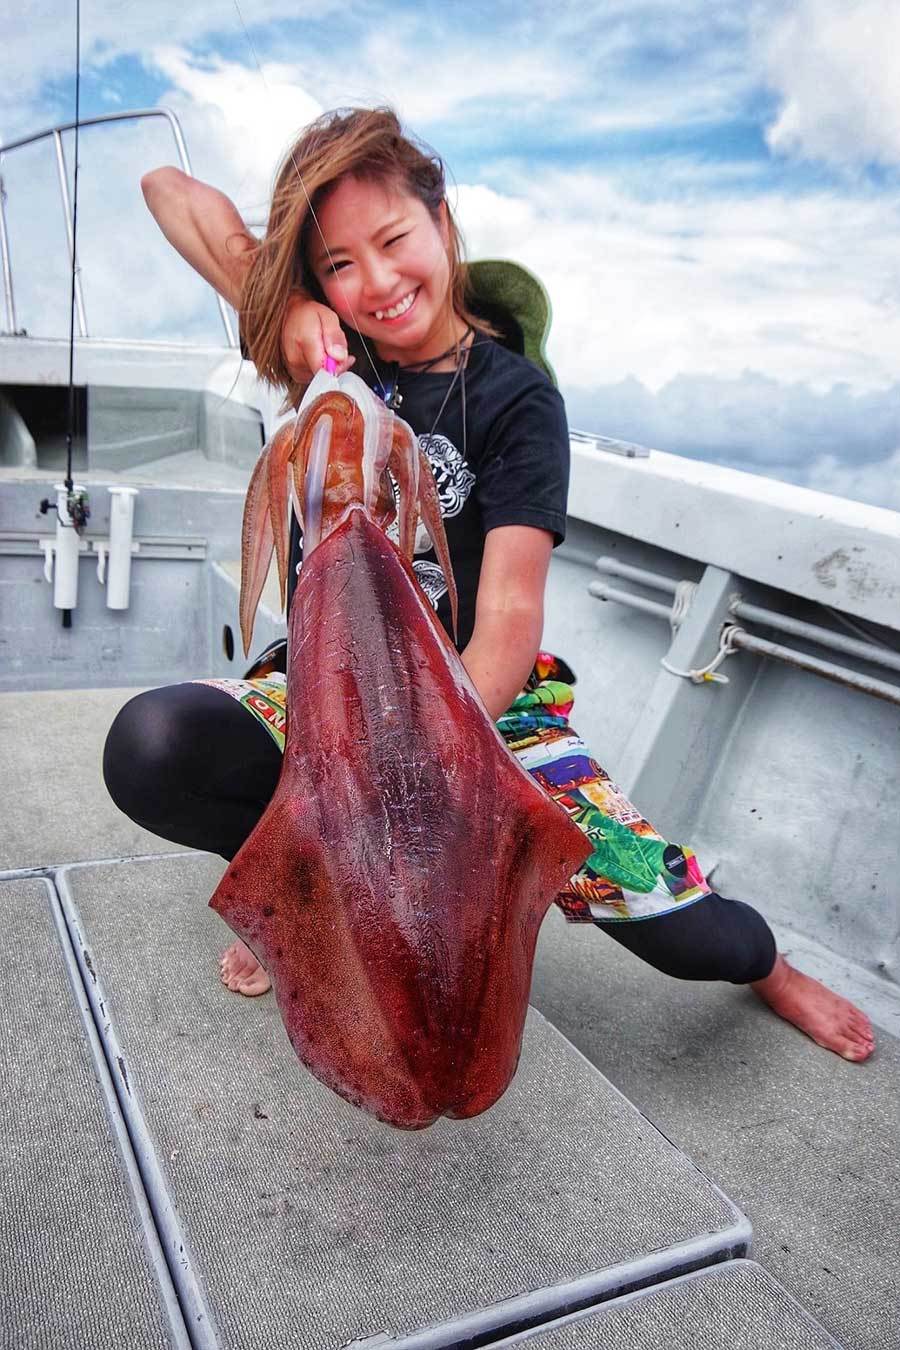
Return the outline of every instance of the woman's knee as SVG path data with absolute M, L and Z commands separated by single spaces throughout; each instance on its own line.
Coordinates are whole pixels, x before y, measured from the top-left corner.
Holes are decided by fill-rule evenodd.
M 120 709 L 108 732 L 103 754 L 103 775 L 109 793 L 118 806 L 129 815 L 153 816 L 153 802 L 169 794 L 186 768 L 185 748 L 190 737 L 183 702 L 172 698 L 170 687 L 143 692 L 134 697 Z
M 717 921 L 713 943 L 717 949 L 717 961 L 723 972 L 717 978 L 738 984 L 751 983 L 764 978 L 771 973 L 777 953 L 775 938 L 767 922 L 757 910 L 744 902 L 728 899 L 713 893 L 705 898 L 717 908 Z

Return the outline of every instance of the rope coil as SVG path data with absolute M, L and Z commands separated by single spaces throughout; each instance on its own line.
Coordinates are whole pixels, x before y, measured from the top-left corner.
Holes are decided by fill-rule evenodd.
M 679 677 L 689 679 L 693 684 L 715 683 L 726 684 L 730 681 L 726 675 L 718 673 L 718 668 L 727 657 L 737 650 L 733 640 L 736 633 L 742 631 L 737 624 L 732 623 L 724 626 L 720 635 L 718 651 L 712 661 L 702 669 L 682 670 L 674 666 L 664 657 L 660 661 L 663 668 L 668 672 Z M 681 580 L 676 585 L 672 607 L 669 617 L 671 631 L 674 638 L 686 618 L 697 590 L 697 583 L 687 580 Z
M 727 676 L 718 672 L 718 668 L 728 656 L 735 653 L 738 649 L 735 640 L 738 634 L 743 634 L 744 630 L 737 624 L 726 624 L 720 634 L 718 651 L 712 661 L 705 667 L 694 670 L 680 670 L 669 663 L 665 657 L 661 659 L 661 664 L 670 674 L 689 679 L 695 684 L 712 683 L 728 684 L 730 680 Z

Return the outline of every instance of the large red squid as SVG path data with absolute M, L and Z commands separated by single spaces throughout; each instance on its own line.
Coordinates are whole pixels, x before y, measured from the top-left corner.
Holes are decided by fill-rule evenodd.
M 519 1057 L 538 929 L 551 900 L 591 850 L 587 839 L 520 766 L 502 741 L 409 565 L 420 512 L 451 589 L 455 622 L 455 591 L 435 483 L 411 429 L 389 412 L 357 376 L 318 376 L 296 421 L 281 428 L 264 452 L 250 482 L 244 520 L 241 622 L 245 646 L 274 549 L 284 595 L 287 571 L 289 480 L 304 527 L 304 561 L 289 615 L 286 753 L 277 790 L 255 829 L 229 866 L 210 903 L 261 960 L 270 975 L 285 1026 L 298 1057 L 319 1079 L 349 1101 L 398 1128 L 423 1128 L 442 1115 L 470 1118 L 491 1106 L 510 1084 Z M 383 533 L 397 516 L 399 548 Z

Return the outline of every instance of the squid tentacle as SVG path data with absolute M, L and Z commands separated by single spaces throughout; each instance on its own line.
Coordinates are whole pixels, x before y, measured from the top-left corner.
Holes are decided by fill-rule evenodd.
M 394 423 L 390 455 L 388 466 L 397 483 L 399 492 L 398 511 L 399 533 L 399 545 L 401 553 L 409 560 L 413 559 L 418 510 L 420 466 L 417 451 L 417 439 L 408 424 L 397 418 Z
M 268 475 L 268 452 L 264 450 L 254 468 L 248 488 L 243 517 L 239 617 L 244 653 L 249 654 L 255 616 L 271 561 L 275 541 L 270 509 Z
M 277 563 L 282 610 L 286 602 L 286 587 L 288 563 L 289 531 L 288 498 L 288 477 L 289 467 L 295 455 L 297 442 L 296 423 L 287 423 L 278 430 L 269 445 L 267 474 L 269 507 L 274 539 L 274 546 Z
M 430 536 L 447 584 L 454 640 L 458 638 L 458 595 L 444 527 L 439 497 L 431 466 L 426 455 L 420 448 L 418 452 L 419 465 L 418 484 L 418 498 L 419 510 Z
M 310 451 L 305 478 L 304 541 L 304 553 L 311 552 L 321 540 L 326 482 L 333 441 L 334 419 L 328 412 L 318 417 L 312 429 Z
M 393 475 L 398 487 L 399 548 L 408 561 L 413 558 L 418 515 L 425 522 L 447 583 L 455 637 L 458 620 L 457 594 L 438 496 L 430 465 L 410 427 L 385 409 L 362 382 L 345 375 L 340 388 L 330 387 L 303 406 L 295 419 L 280 428 L 261 454 L 248 487 L 242 536 L 242 564 L 240 620 L 245 651 L 249 651 L 254 618 L 274 550 L 277 561 L 282 609 L 286 604 L 289 542 L 288 505 L 291 490 L 303 521 L 305 554 L 309 554 L 353 509 L 360 509 L 384 530 L 396 514 L 388 474 Z
M 372 519 L 379 529 L 386 533 L 397 517 L 397 508 L 390 474 L 387 469 L 382 472 L 372 512 Z

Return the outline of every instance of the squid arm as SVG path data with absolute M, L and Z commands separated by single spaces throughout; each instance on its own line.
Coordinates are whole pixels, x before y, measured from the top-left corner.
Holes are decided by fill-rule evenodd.
M 244 654 L 249 655 L 255 615 L 271 561 L 275 540 L 269 507 L 268 454 L 264 451 L 254 468 L 248 488 L 243 518 L 239 615 Z
M 298 435 L 297 419 L 278 429 L 269 445 L 267 474 L 269 507 L 274 541 L 274 549 L 277 563 L 282 611 L 286 605 L 289 535 L 288 497 L 288 470 L 294 458 Z
M 399 493 L 398 509 L 399 547 L 403 556 L 409 560 L 413 559 L 418 510 L 420 464 L 417 455 L 417 441 L 410 427 L 398 417 L 394 423 L 388 467 L 397 482 Z
M 418 454 L 419 460 L 418 493 L 419 510 L 430 536 L 447 584 L 452 621 L 454 640 L 458 637 L 458 596 L 443 521 L 437 489 L 430 464 L 424 452 L 420 448 Z

